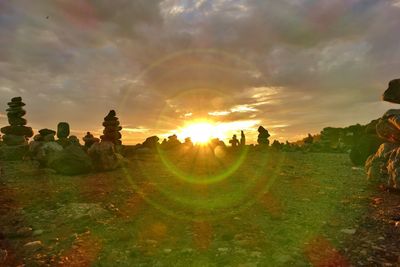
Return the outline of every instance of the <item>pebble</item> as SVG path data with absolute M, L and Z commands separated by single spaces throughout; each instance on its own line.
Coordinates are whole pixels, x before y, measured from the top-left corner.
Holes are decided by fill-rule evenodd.
M 34 249 L 38 249 L 38 248 L 42 247 L 42 242 L 38 240 L 39 241 L 34 241 L 26 243 L 24 246 L 26 248 Z
M 220 252 L 226 252 L 230 249 L 223 247 L 221 248 L 216 249 Z
M 172 252 L 172 249 L 164 249 L 164 253 L 167 253 L 168 254 Z
M 23 237 L 27 237 L 31 235 L 32 233 L 32 228 L 30 227 L 23 227 L 19 229 L 18 229 L 16 233 L 16 236 Z
M 42 235 L 44 231 L 40 229 L 36 229 L 38 230 L 33 231 L 32 235 L 35 236 L 37 236 Z
M 355 234 L 356 230 L 357 229 L 343 229 L 339 231 L 346 234 L 348 234 L 352 235 Z

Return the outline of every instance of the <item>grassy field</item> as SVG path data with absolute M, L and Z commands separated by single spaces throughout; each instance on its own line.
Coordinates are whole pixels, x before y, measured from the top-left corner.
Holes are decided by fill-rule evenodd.
M 347 261 L 341 254 L 344 245 L 351 239 L 368 204 L 371 193 L 363 170 L 352 168 L 347 155 L 343 154 L 259 152 L 254 151 L 219 156 L 214 158 L 180 154 L 149 155 L 129 158 L 124 168 L 111 172 L 69 177 L 54 174 L 49 170 L 39 170 L 32 162 L 18 163 L 2 163 L 0 200 L 3 261 L 11 266 L 24 263 L 28 266 L 295 266 L 316 266 L 328 263 L 342 263 Z

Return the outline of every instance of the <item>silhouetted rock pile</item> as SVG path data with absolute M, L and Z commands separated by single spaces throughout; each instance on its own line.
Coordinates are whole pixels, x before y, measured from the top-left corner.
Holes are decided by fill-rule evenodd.
M 391 109 L 386 112 L 376 125 L 376 132 L 380 138 L 384 139 L 385 143 L 381 144 L 377 152 L 368 158 L 365 165 L 369 179 L 373 179 L 386 180 L 389 187 L 400 189 L 400 110 L 395 110 Z M 400 79 L 390 81 L 388 89 L 383 93 L 383 100 L 394 103 L 400 104 Z
M 3 134 L 3 144 L 1 151 L 1 158 L 5 160 L 20 160 L 25 156 L 28 151 L 28 139 L 33 136 L 33 131 L 31 127 L 24 126 L 28 123 L 23 117 L 27 112 L 21 107 L 25 106 L 25 102 L 24 104 L 21 97 L 14 97 L 8 104 L 9 108 L 7 110 L 6 108 L 8 121 L 10 125 L 0 129 Z
M 259 145 L 261 145 L 268 146 L 270 142 L 269 141 L 270 134 L 269 134 L 268 130 L 267 130 L 262 126 L 261 125 L 258 129 L 259 134 L 258 137 L 257 141 Z
M 112 109 L 104 119 L 103 125 L 105 128 L 103 132 L 103 135 L 99 138 L 103 141 L 107 141 L 111 142 L 116 145 L 121 145 L 122 143 L 120 139 L 122 137 L 120 132 L 122 129 L 119 122 L 117 117 L 116 116 L 116 112 Z
M 100 141 L 100 139 L 95 137 L 89 132 L 87 132 L 87 133 L 83 138 L 85 148 L 88 149 L 95 143 L 101 142 Z
M 107 171 L 115 169 L 120 165 L 120 161 L 123 157 L 117 151 L 116 146 L 120 146 L 122 143 L 120 139 L 122 137 L 120 132 L 122 128 L 119 121 L 114 110 L 111 110 L 108 114 L 104 119 L 103 125 L 105 128 L 103 134 L 100 138 L 102 142 L 96 142 L 92 144 L 88 150 L 88 154 L 92 160 L 95 169 L 99 171 Z
M 236 146 L 237 148 L 239 144 L 239 140 L 238 140 L 236 135 L 234 134 L 231 140 L 229 140 L 229 142 L 231 145 L 231 146 L 235 148 Z
M 57 138 L 58 138 L 57 142 L 62 146 L 65 148 L 66 147 L 70 144 L 70 140 L 68 139 L 70 132 L 70 127 L 68 123 L 64 122 L 60 122 L 57 126 Z

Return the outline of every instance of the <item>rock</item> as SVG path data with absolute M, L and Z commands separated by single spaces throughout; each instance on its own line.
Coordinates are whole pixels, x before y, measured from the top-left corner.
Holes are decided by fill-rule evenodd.
M 340 231 L 340 232 L 351 235 L 355 234 L 356 230 L 357 229 L 343 229 L 341 230 Z
M 43 129 L 39 130 L 39 134 L 44 137 L 44 136 L 51 135 L 55 136 L 56 132 L 53 130 L 45 128 L 46 129 Z
M 61 216 L 73 219 L 75 220 L 80 219 L 86 216 L 93 218 L 97 217 L 102 216 L 107 213 L 107 210 L 103 209 L 98 203 L 70 203 L 62 207 L 57 210 L 58 215 Z
M 111 142 L 103 141 L 99 143 L 94 143 L 88 150 L 88 154 L 90 157 L 93 163 L 96 170 L 102 171 L 106 171 L 115 169 L 119 166 L 119 162 L 118 158 L 116 154 L 114 144 Z
M 14 135 L 8 134 L 10 135 L 4 135 L 3 138 L 3 142 L 8 145 L 10 146 L 14 146 L 19 145 L 25 143 L 26 143 L 26 138 L 23 136 L 18 135 Z
M 104 123 L 103 124 L 105 127 L 103 134 L 100 138 L 103 141 L 107 141 L 111 142 L 116 145 L 120 145 L 121 144 L 121 140 L 120 140 L 122 136 L 120 132 L 122 128 L 123 127 L 118 127 L 119 123 L 118 119 L 116 116 L 116 112 L 112 109 L 104 119 Z
M 68 140 L 70 144 L 71 145 L 75 145 L 80 146 L 79 139 L 74 135 L 70 135 L 72 136 L 69 136 Z
M 400 141 L 400 129 L 396 127 L 397 126 L 391 122 L 398 118 L 398 115 L 391 115 L 387 117 L 385 116 L 380 119 L 376 127 L 376 131 L 378 136 L 384 140 L 394 143 L 399 143 Z
M 355 143 L 352 148 L 349 156 L 352 162 L 355 166 L 363 166 L 368 158 L 370 156 L 374 154 L 382 143 L 382 140 L 375 135 L 371 135 L 365 134 L 360 137 Z
M 29 147 L 27 143 L 23 143 L 25 144 L 11 146 L 7 145 L 0 146 L 0 159 L 7 161 L 12 161 L 21 160 L 27 156 L 29 151 Z
M 2 128 L 1 127 L 1 132 L 5 134 L 6 135 L 16 135 L 28 137 L 32 137 L 33 135 L 33 131 L 31 127 L 22 126 L 18 126 L 12 125 L 14 126 L 6 126 Z
M 60 152 L 64 149 L 63 148 L 62 146 L 55 142 L 45 142 L 47 143 L 34 141 L 35 142 L 31 142 L 30 147 L 30 151 L 33 158 L 39 161 L 39 163 L 43 166 L 47 166 L 49 162 L 49 161 L 54 155 L 55 154 Z
M 11 102 L 16 103 L 17 102 L 21 102 L 22 100 L 22 98 L 20 97 L 13 97 L 11 100 Z
M 83 138 L 83 140 L 85 144 L 85 148 L 87 148 L 87 149 L 91 147 L 94 143 L 98 143 L 100 140 L 99 138 L 95 138 L 90 132 L 86 132 L 88 133 Z
M 90 158 L 80 147 L 76 146 L 68 146 L 62 150 L 50 155 L 47 161 L 47 166 L 57 171 L 57 173 L 68 175 L 75 175 L 87 173 L 92 170 L 92 164 Z
M 70 145 L 70 140 L 67 138 L 60 138 L 57 140 L 55 141 L 62 146 L 64 148 L 65 148 Z
M 18 229 L 16 233 L 15 234 L 16 237 L 28 237 L 32 235 L 32 228 L 30 227 L 23 227 L 19 229 Z
M 399 189 L 400 189 L 400 147 L 399 147 L 395 149 L 390 153 L 389 159 L 387 163 L 387 170 L 389 177 L 388 182 L 388 186 L 392 188 Z
M 66 122 L 59 122 L 57 126 L 57 137 L 60 138 L 67 138 L 69 136 L 70 132 L 70 127 L 68 123 Z
M 156 136 L 152 136 L 150 137 L 149 137 L 145 140 L 141 146 L 141 148 L 156 149 L 156 148 L 159 143 L 158 144 L 159 138 Z
M 38 236 L 43 234 L 44 232 L 44 231 L 40 229 L 36 229 L 38 230 L 34 230 L 32 233 L 32 236 Z
M 400 104 L 400 79 L 394 79 L 389 82 L 388 87 L 384 93 L 382 97 L 383 100 L 388 102 Z
M 270 136 L 269 132 L 263 126 L 259 126 L 258 131 L 259 133 L 257 141 L 259 145 L 269 145 L 269 141 L 268 139 Z
M 17 117 L 8 117 L 8 121 L 11 126 L 23 125 L 21 126 L 23 126 L 27 124 L 27 120 L 23 118 Z
M 43 137 L 43 141 L 48 142 L 55 141 L 54 135 L 53 134 L 49 134 Z
M 29 242 L 25 244 L 24 243 L 24 248 L 27 249 L 35 251 L 43 247 L 42 242 L 38 240 L 39 241 L 35 241 Z

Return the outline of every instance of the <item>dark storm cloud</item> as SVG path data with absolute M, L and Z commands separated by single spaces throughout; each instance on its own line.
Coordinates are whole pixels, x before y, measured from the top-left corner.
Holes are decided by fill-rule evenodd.
M 73 129 L 80 131 L 101 129 L 101 121 L 109 109 L 117 109 L 121 120 L 130 130 L 128 140 L 139 141 L 149 135 L 171 130 L 188 118 L 205 117 L 224 122 L 244 120 L 258 120 L 272 128 L 283 138 L 291 138 L 309 132 L 316 132 L 326 126 L 342 126 L 358 122 L 364 123 L 379 116 L 389 106 L 380 102 L 380 95 L 390 79 L 397 77 L 400 66 L 400 37 L 397 33 L 400 23 L 400 1 L 378 0 L 322 1 L 300 0 L 293 1 L 249 0 L 196 0 L 70 1 L 0 1 L 0 79 L 1 105 L 5 108 L 6 102 L 15 95 L 21 95 L 27 103 L 28 119 L 34 128 L 54 127 L 58 121 L 69 121 Z M 2 112 L 1 123 L 7 123 Z

